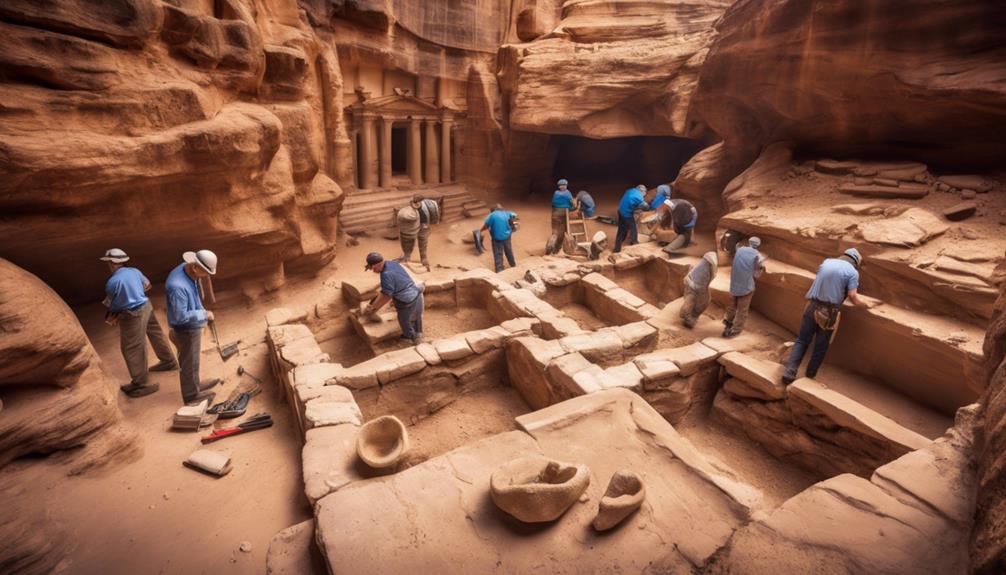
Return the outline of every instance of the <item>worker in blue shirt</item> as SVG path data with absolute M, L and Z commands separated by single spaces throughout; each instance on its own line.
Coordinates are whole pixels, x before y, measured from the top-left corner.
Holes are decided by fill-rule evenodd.
M 638 243 L 638 234 L 635 213 L 639 211 L 648 211 L 649 207 L 644 198 L 646 186 L 641 184 L 633 188 L 630 188 L 624 193 L 619 205 L 618 212 L 617 230 L 613 253 L 619 253 L 622 245 L 627 239 L 629 246 Z
M 149 281 L 137 268 L 125 266 L 130 257 L 121 249 L 114 248 L 106 251 L 101 260 L 106 262 L 112 274 L 106 282 L 105 290 L 106 294 L 105 303 L 108 308 L 106 315 L 106 324 L 118 326 L 120 333 L 120 348 L 131 379 L 129 383 L 119 387 L 128 396 L 134 398 L 146 396 L 157 391 L 160 386 L 156 383 L 148 383 L 148 371 L 166 371 L 178 368 L 174 353 L 153 311 L 153 307 L 145 293 L 152 287 Z M 148 338 L 160 362 L 148 368 L 146 339 Z
M 516 213 L 504 210 L 502 204 L 496 204 L 491 212 L 487 217 L 480 231 L 488 230 L 491 239 L 495 270 L 496 274 L 504 270 L 504 255 L 511 268 L 516 266 L 512 248 L 511 236 L 516 226 Z
M 649 202 L 650 210 L 656 210 L 667 200 L 671 199 L 671 189 L 669 185 L 665 184 L 660 184 L 657 188 L 653 199 Z
M 862 262 L 862 257 L 856 248 L 849 248 L 838 258 L 827 258 L 820 266 L 813 283 L 805 296 L 808 301 L 802 319 L 799 334 L 790 355 L 782 380 L 784 385 L 788 385 L 796 379 L 798 369 L 806 352 L 813 342 L 813 349 L 806 371 L 806 377 L 815 378 L 822 363 L 839 322 L 840 308 L 847 297 L 854 305 L 870 308 L 878 303 L 858 294 L 859 272 Z
M 545 255 L 557 254 L 562 247 L 565 237 L 566 228 L 567 210 L 575 210 L 574 199 L 571 193 L 568 189 L 568 182 L 565 178 L 557 181 L 558 189 L 554 191 L 552 198 L 552 213 L 551 220 L 552 234 L 546 245 Z
M 594 219 L 596 206 L 594 199 L 586 190 L 582 190 L 577 193 L 575 200 L 576 200 L 577 210 L 580 211 L 585 219 Z
M 196 252 L 184 252 L 183 263 L 175 267 L 168 275 L 166 283 L 167 316 L 172 338 L 178 349 L 178 359 L 180 366 L 180 383 L 183 402 L 187 404 L 196 404 L 204 400 L 211 404 L 216 394 L 208 391 L 222 381 L 218 378 L 201 383 L 199 375 L 202 332 L 207 323 L 214 320 L 213 312 L 204 309 L 197 280 L 215 275 L 217 268 L 217 257 L 211 250 L 200 250 Z
M 422 289 L 415 283 L 401 264 L 393 261 L 385 261 L 380 253 L 372 252 L 366 256 L 365 270 L 369 270 L 380 275 L 380 292 L 363 310 L 363 315 L 369 315 L 374 313 L 390 301 L 394 301 L 398 320 L 402 333 L 401 339 L 408 341 L 417 346 L 422 340 L 422 319 L 424 304 Z
M 730 298 L 723 320 L 725 327 L 722 337 L 733 337 L 741 333 L 746 323 L 755 288 L 755 280 L 764 270 L 764 258 L 758 251 L 761 240 L 757 237 L 751 237 L 748 241 L 748 245 L 737 248 L 733 260 L 731 272 Z

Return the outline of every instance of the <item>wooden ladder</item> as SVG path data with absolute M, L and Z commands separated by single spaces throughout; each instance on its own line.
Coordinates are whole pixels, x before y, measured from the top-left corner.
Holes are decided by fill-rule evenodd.
M 566 231 L 567 239 L 564 243 L 563 248 L 566 253 L 573 255 L 580 251 L 589 254 L 590 248 L 590 240 L 585 219 L 581 211 L 575 210 L 566 210 Z

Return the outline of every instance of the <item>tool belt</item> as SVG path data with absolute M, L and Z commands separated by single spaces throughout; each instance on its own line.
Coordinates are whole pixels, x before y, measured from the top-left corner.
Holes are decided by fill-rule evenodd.
M 840 306 L 829 302 L 813 300 L 812 304 L 814 308 L 813 312 L 815 324 L 823 330 L 830 331 L 836 329 L 840 319 Z

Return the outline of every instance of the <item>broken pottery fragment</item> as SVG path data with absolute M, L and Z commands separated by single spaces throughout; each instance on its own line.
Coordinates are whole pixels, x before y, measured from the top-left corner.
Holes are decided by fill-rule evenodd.
M 541 456 L 528 456 L 512 460 L 496 469 L 491 476 L 490 489 L 493 502 L 501 509 L 522 522 L 533 523 L 553 521 L 562 515 L 585 491 L 590 481 L 589 469 L 584 465 L 560 462 Z
M 642 504 L 646 495 L 645 487 L 638 475 L 632 471 L 620 470 L 612 476 L 605 493 L 600 502 L 598 513 L 593 522 L 593 527 L 600 532 L 613 528 L 638 509 Z
M 403 423 L 396 416 L 386 415 L 369 421 L 361 427 L 357 435 L 357 455 L 369 466 L 376 469 L 386 469 L 396 465 L 408 450 L 408 433 Z

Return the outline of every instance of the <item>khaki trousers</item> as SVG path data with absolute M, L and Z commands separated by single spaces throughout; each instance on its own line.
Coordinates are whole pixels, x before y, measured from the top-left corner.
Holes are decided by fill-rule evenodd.
M 120 348 L 133 384 L 146 385 L 148 374 L 148 361 L 146 340 L 149 339 L 157 357 L 161 361 L 175 361 L 174 353 L 153 312 L 152 305 L 149 301 L 138 309 L 119 313 L 117 320 L 120 331 Z
M 565 238 L 566 226 L 566 209 L 562 208 L 552 208 L 551 222 L 552 234 L 546 246 L 546 255 L 557 253 L 562 250 L 563 243 Z
M 726 310 L 724 320 L 730 333 L 735 335 L 741 333 L 748 317 L 750 305 L 755 291 L 753 291 L 743 296 L 732 296 Z
M 680 316 L 685 326 L 690 328 L 694 327 L 698 319 L 707 308 L 710 302 L 710 296 L 708 288 L 702 289 L 693 288 L 690 283 L 685 281 L 683 291 L 683 304 L 680 311 Z

